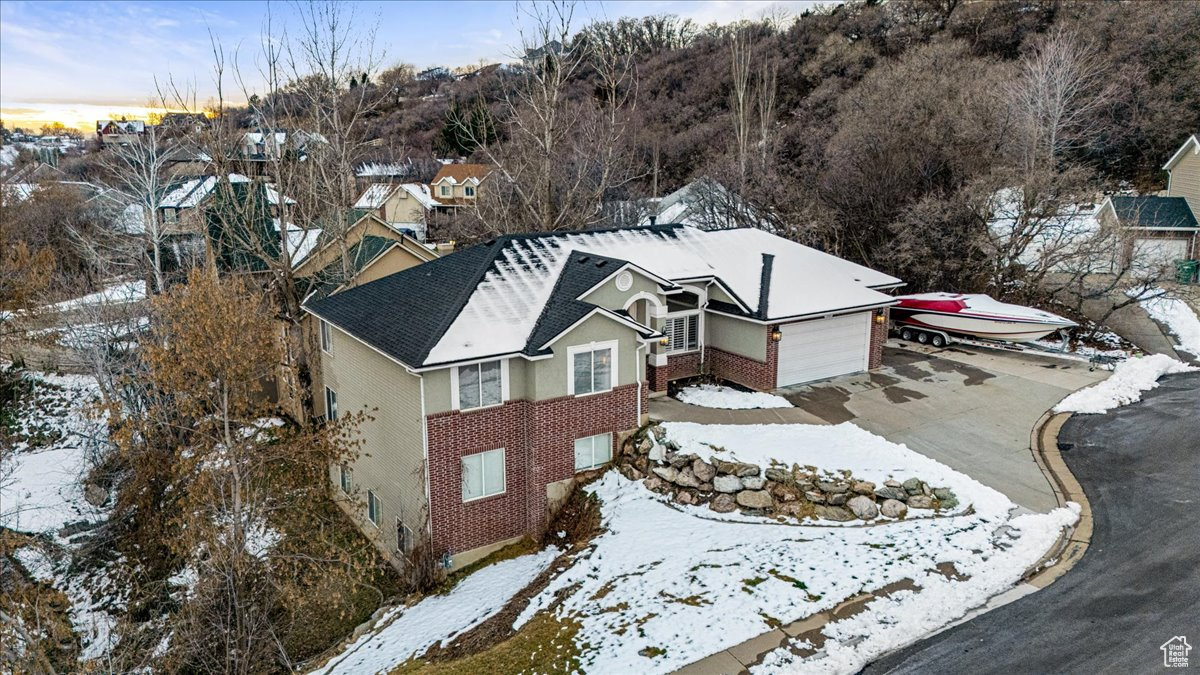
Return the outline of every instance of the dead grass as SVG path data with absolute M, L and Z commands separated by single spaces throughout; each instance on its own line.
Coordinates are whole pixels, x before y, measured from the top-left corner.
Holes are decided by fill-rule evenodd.
M 582 625 L 572 617 L 560 618 L 548 611 L 536 615 L 518 631 L 487 650 L 450 661 L 431 662 L 426 659 L 409 661 L 390 672 L 394 675 L 475 675 L 495 673 L 570 673 L 579 671 L 581 649 L 574 641 Z

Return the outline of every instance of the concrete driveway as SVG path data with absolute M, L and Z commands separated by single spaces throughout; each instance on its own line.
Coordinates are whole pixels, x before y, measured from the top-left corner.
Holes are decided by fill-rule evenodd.
M 1200 372 L 1163 377 L 1158 388 L 1145 393 L 1142 402 L 1099 415 L 1072 416 L 1057 439 L 1074 446 L 1061 455 L 1092 503 L 1093 534 L 1086 554 L 1066 575 L 1048 587 L 890 655 L 867 668 L 865 673 L 1116 673 L 1157 672 L 1163 670 L 1162 644 L 1182 635 L 1194 646 L 1200 638 L 1200 612 L 1196 607 L 1200 583 L 1200 522 L 1196 517 L 1196 486 L 1200 479 L 1195 440 L 1200 433 Z M 1191 666 L 1200 658 L 1193 648 Z
M 837 423 L 850 422 L 944 463 L 1007 495 L 1019 506 L 1045 513 L 1057 505 L 1051 486 L 1035 462 L 1030 447 L 1030 433 L 1041 415 L 1071 392 L 1107 377 L 1106 371 L 1089 372 L 1087 363 L 1055 357 L 981 349 L 902 347 L 894 340 L 884 349 L 884 367 L 873 372 L 842 377 L 820 383 L 778 390 L 797 408 L 747 411 L 716 410 L 686 405 L 670 398 L 651 401 L 650 412 L 652 419 L 714 423 Z

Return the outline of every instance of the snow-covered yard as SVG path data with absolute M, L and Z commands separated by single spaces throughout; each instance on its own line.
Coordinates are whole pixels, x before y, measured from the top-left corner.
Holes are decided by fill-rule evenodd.
M 393 609 L 380 618 L 376 628 L 359 638 L 317 672 L 354 674 L 386 672 L 439 643 L 449 643 L 456 636 L 476 626 L 499 611 L 521 590 L 530 583 L 550 565 L 560 552 L 550 547 L 540 552 L 496 563 L 468 576 L 446 595 L 429 597 L 412 606 Z
M 93 414 L 92 406 L 99 396 L 96 381 L 88 376 L 39 374 L 30 400 L 18 411 L 17 441 L 0 472 L 0 525 L 16 531 L 44 537 L 15 551 L 14 556 L 34 579 L 45 582 L 64 593 L 70 601 L 69 618 L 82 643 L 81 660 L 101 657 L 109 647 L 109 637 L 116 620 L 106 609 L 120 610 L 125 594 L 122 586 L 116 583 L 107 569 L 93 568 L 84 573 L 74 567 L 71 557 L 76 545 L 65 526 L 84 523 L 96 524 L 107 518 L 107 508 L 93 506 L 85 499 L 83 481 L 107 439 L 104 419 Z
M 827 672 L 850 672 L 881 652 L 912 641 L 955 620 L 1017 583 L 1077 517 L 1075 508 L 1011 518 L 1014 506 L 1004 495 L 927 457 L 849 424 L 834 426 L 798 425 L 727 426 L 674 423 L 663 427 L 682 452 L 749 462 L 812 465 L 829 472 L 849 470 L 862 481 L 914 476 L 953 488 L 964 506 L 950 515 L 899 520 L 871 526 L 827 526 L 787 523 L 756 516 L 723 517 L 703 507 L 680 506 L 612 470 L 587 488 L 602 500 L 603 532 L 525 606 L 513 627 L 519 630 L 542 611 L 580 625 L 575 641 L 583 672 L 666 673 L 791 622 L 833 608 L 849 598 L 908 579 L 919 588 L 874 600 L 863 613 L 827 627 L 825 649 L 799 664 L 790 651 L 769 655 L 775 669 L 800 667 Z M 488 566 L 463 581 L 454 591 L 387 614 L 376 629 L 356 641 L 322 672 L 371 673 L 389 670 L 476 625 L 495 613 L 550 564 L 557 552 L 552 550 Z M 944 563 L 953 564 L 958 576 L 946 576 Z
M 1143 392 L 1157 387 L 1159 378 L 1165 375 L 1192 371 L 1197 369 L 1165 355 L 1157 354 L 1126 361 L 1118 365 L 1109 378 L 1092 386 L 1075 392 L 1064 399 L 1054 408 L 1054 412 L 1070 412 L 1088 414 L 1102 414 L 1114 408 L 1139 401 Z
M 749 392 L 722 385 L 700 384 L 687 387 L 678 392 L 675 398 L 684 403 L 702 407 L 728 409 L 784 408 L 793 407 L 791 403 L 784 398 L 776 395 L 760 392 Z
M 113 305 L 126 304 L 146 299 L 146 282 L 142 280 L 119 282 L 107 286 L 101 290 L 94 293 L 56 303 L 51 308 L 60 311 L 65 311 L 103 304 Z

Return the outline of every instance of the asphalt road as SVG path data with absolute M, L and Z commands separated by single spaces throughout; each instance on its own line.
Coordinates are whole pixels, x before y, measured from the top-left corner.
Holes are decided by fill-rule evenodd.
M 863 671 L 871 673 L 1140 673 L 1164 671 L 1161 644 L 1182 634 L 1192 646 L 1189 668 L 1200 669 L 1200 372 L 1165 377 L 1158 388 L 1145 394 L 1142 402 L 1101 415 L 1072 416 L 1060 434 L 1060 442 L 1074 442 L 1074 448 L 1063 453 L 1067 464 L 1085 490 L 1094 513 L 1094 535 L 1086 554 L 1073 569 L 1049 587 L 883 658 Z

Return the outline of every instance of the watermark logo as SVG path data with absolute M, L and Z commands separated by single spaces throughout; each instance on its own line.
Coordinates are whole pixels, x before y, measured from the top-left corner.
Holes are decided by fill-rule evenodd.
M 1191 647 L 1185 636 L 1174 636 L 1160 647 L 1163 653 L 1164 667 L 1171 668 L 1187 668 L 1189 664 L 1189 654 Z

